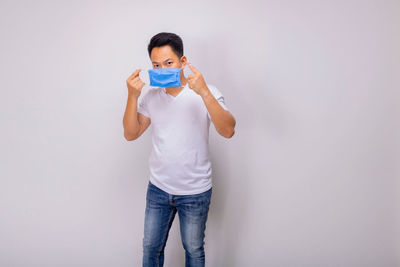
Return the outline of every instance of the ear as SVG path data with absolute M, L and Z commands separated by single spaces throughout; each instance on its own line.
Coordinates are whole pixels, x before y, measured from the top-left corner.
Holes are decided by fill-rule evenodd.
M 186 56 L 182 56 L 180 60 L 182 65 L 182 69 L 183 68 L 187 65 L 187 60 Z

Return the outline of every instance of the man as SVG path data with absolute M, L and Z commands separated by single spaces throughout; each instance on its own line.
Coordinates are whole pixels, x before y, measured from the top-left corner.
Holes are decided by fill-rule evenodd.
M 123 120 L 125 138 L 129 141 L 138 139 L 149 126 L 153 124 L 152 143 L 152 149 L 149 160 L 150 176 L 147 190 L 144 229 L 143 248 L 143 266 L 163 266 L 164 258 L 164 250 L 172 223 L 177 211 L 179 215 L 181 238 L 185 252 L 186 266 L 205 266 L 204 239 L 207 218 L 212 191 L 211 175 L 212 171 L 208 148 L 209 126 L 212 121 L 218 133 L 224 137 L 229 138 L 233 137 L 236 121 L 224 103 L 224 98 L 220 91 L 214 86 L 206 83 L 200 71 L 189 63 L 183 53 L 183 43 L 181 38 L 173 33 L 161 32 L 151 38 L 148 48 L 148 52 L 154 69 L 171 68 L 180 68 L 180 82 L 181 86 L 152 88 L 143 96 L 138 105 L 138 99 L 145 84 L 139 77 L 141 69 L 137 69 L 127 80 L 128 94 L 127 104 Z M 189 66 L 193 73 L 185 77 L 183 71 L 184 66 Z

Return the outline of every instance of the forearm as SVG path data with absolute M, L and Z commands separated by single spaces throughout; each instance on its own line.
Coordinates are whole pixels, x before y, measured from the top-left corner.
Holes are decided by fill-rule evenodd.
M 219 104 L 217 100 L 212 94 L 209 89 L 204 91 L 207 93 L 202 94 L 202 98 L 210 115 L 212 121 L 218 133 L 227 138 L 232 137 L 234 133 L 234 129 L 236 122 L 234 118 L 230 112 L 226 110 Z
M 124 131 L 124 135 L 127 140 L 129 140 L 134 139 L 137 134 L 138 133 L 140 128 L 137 116 L 138 97 L 128 94 L 128 97 L 125 111 L 123 121 Z

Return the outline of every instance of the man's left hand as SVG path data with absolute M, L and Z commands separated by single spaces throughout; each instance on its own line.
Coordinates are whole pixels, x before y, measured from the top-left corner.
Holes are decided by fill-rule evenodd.
M 210 92 L 208 87 L 207 86 L 203 76 L 195 67 L 190 64 L 192 63 L 188 63 L 189 68 L 194 72 L 187 77 L 189 88 L 193 90 L 198 94 L 201 96 L 205 96 L 209 94 Z

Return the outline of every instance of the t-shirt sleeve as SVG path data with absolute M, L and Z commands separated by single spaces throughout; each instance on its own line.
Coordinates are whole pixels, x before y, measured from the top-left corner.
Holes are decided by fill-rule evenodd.
M 225 102 L 224 96 L 222 94 L 215 86 L 208 86 L 211 92 L 220 105 L 226 110 L 229 110 Z M 211 117 L 207 109 L 208 117 L 210 120 L 211 118 Z
M 149 91 L 148 91 L 143 95 L 141 94 L 138 100 L 138 103 L 137 112 L 142 114 L 149 118 L 150 118 L 150 114 L 148 108 L 148 99 Z

